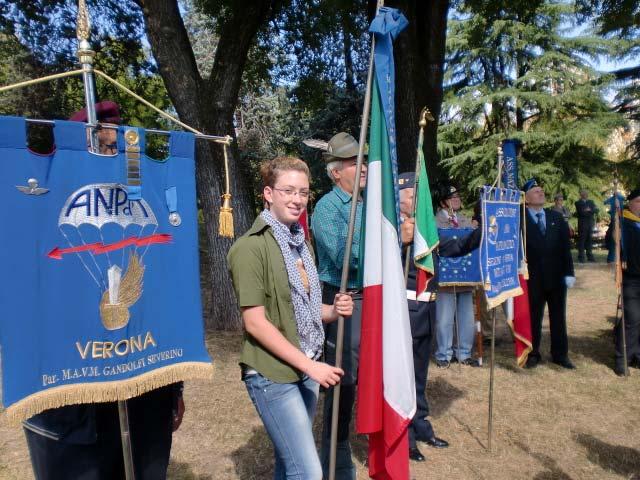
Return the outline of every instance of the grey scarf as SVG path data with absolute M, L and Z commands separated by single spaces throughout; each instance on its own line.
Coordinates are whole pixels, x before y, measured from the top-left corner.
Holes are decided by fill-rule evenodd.
M 265 209 L 261 214 L 262 219 L 271 227 L 274 236 L 279 246 L 283 256 L 288 276 L 300 344 L 303 352 L 310 358 L 315 358 L 321 353 L 324 340 L 324 332 L 321 319 L 322 297 L 319 279 L 313 259 L 305 241 L 304 231 L 298 222 L 290 228 L 277 220 L 269 210 Z M 305 289 L 300 272 L 296 264 L 296 259 L 292 249 L 296 249 L 303 263 L 309 282 L 309 294 Z

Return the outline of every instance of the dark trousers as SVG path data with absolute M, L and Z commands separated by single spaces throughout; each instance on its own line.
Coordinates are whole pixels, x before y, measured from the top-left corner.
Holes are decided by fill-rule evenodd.
M 625 330 L 625 337 L 628 363 L 636 362 L 640 362 L 640 278 L 635 279 L 624 278 L 623 283 L 623 295 Z M 623 366 L 622 329 L 622 322 L 618 321 L 614 329 L 616 349 L 615 356 L 617 366 Z
M 36 480 L 120 480 L 125 478 L 117 402 L 97 404 L 95 416 L 96 436 L 95 442 L 84 444 L 70 443 L 64 439 L 54 440 L 24 428 Z M 134 398 L 128 401 L 130 428 L 136 480 L 160 480 L 166 478 L 172 438 L 173 389 L 165 387 Z
M 434 433 L 431 423 L 427 418 L 429 414 L 429 407 L 426 395 L 429 362 L 432 348 L 436 309 L 435 302 L 419 302 L 409 300 L 409 307 L 410 320 L 413 345 L 413 355 L 416 392 L 416 412 L 408 428 L 410 448 L 415 448 L 417 440 L 424 441 L 433 437 Z
M 586 251 L 587 258 L 591 259 L 593 258 L 592 249 L 592 222 L 579 222 L 578 227 L 578 259 L 584 260 Z
M 551 339 L 551 356 L 554 361 L 561 361 L 568 358 L 568 341 L 566 319 L 566 294 L 567 290 L 564 285 L 558 285 L 556 288 L 547 290 L 529 282 L 529 295 L 532 335 L 532 352 L 528 355 L 540 358 L 540 346 L 542 331 L 542 327 L 545 303 L 548 307 Z
M 361 318 L 362 295 L 353 295 L 354 307 L 353 315 L 349 318 L 345 318 L 343 344 L 342 367 L 345 373 L 341 382 L 338 422 L 336 462 L 336 480 L 355 480 L 356 476 L 355 465 L 352 460 L 349 438 L 350 424 L 355 401 L 359 355 Z M 328 478 L 330 450 L 331 424 L 333 409 L 333 387 L 325 390 L 323 413 L 323 427 L 320 457 L 324 474 Z M 332 366 L 336 364 L 337 321 L 327 325 L 325 329 L 325 340 L 324 361 Z M 332 305 L 338 289 L 331 285 L 323 284 L 323 303 Z

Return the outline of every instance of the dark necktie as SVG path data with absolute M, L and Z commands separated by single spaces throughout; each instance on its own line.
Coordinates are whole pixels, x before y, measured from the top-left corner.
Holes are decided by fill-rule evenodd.
M 537 212 L 539 213 L 536 213 L 537 220 L 537 224 L 543 236 L 546 234 L 546 227 L 543 220 L 543 213 L 541 212 Z

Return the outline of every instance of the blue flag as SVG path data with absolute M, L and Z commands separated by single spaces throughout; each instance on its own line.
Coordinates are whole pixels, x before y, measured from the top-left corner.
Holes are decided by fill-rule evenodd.
M 438 282 L 439 286 L 471 286 L 483 284 L 480 269 L 480 260 L 479 249 L 474 249 L 469 253 L 460 257 L 439 257 Z M 457 238 L 470 234 L 474 229 L 472 228 L 438 228 L 438 234 L 439 238 L 444 239 L 452 237 Z
M 507 299 L 522 294 L 518 276 L 520 244 L 521 240 L 520 219 L 521 208 L 520 203 L 521 192 L 517 190 L 496 188 L 485 186 L 481 190 L 482 228 L 482 238 L 480 248 L 480 263 L 482 279 L 489 308 L 496 307 Z
M 0 117 L 0 201 L 5 211 L 3 234 L 0 238 L 0 263 L 3 273 L 0 283 L 0 344 L 2 348 L 3 404 L 12 420 L 23 420 L 43 410 L 69 404 L 122 400 L 177 381 L 193 378 L 210 378 L 213 368 L 205 347 L 200 298 L 196 200 L 195 195 L 194 135 L 174 131 L 169 138 L 169 158 L 158 162 L 145 155 L 145 130 L 131 127 L 118 127 L 117 155 L 99 155 L 87 152 L 87 130 L 83 123 L 55 121 L 55 151 L 45 156 L 28 150 L 24 118 Z

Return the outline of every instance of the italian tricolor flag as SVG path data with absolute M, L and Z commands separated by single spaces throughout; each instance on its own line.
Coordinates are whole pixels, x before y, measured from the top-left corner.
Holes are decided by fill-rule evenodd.
M 371 118 L 365 214 L 363 284 L 364 290 L 358 388 L 357 431 L 369 435 L 369 474 L 372 479 L 409 480 L 408 437 L 407 428 L 416 410 L 414 375 L 411 332 L 397 226 L 396 189 L 389 145 L 388 127 L 382 109 L 378 83 L 374 80 L 372 88 Z
M 415 223 L 413 249 L 414 261 L 417 269 L 416 288 L 416 298 L 426 290 L 428 281 L 434 274 L 434 261 L 432 252 L 439 243 L 438 231 L 433 212 L 432 200 L 423 152 L 423 144 L 424 128 L 422 127 L 419 133 L 419 139 L 417 153 L 417 170 L 415 200 Z

